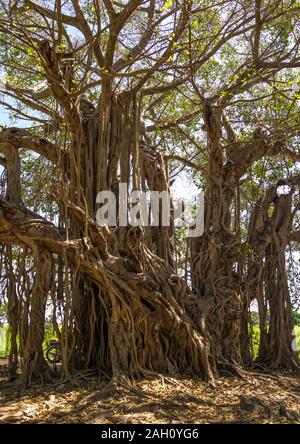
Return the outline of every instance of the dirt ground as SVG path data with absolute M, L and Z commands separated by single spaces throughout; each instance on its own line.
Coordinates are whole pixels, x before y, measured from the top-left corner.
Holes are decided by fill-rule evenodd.
M 106 380 L 101 380 L 89 375 L 77 375 L 72 384 L 59 382 L 54 385 L 44 386 L 37 385 L 26 391 L 20 392 L 15 381 L 8 381 L 6 362 L 2 359 L 0 363 L 0 423 L 145 423 L 288 423 L 300 423 L 300 377 L 290 373 L 270 373 L 248 372 L 244 379 L 223 377 L 216 381 L 216 388 L 211 387 L 206 383 L 198 379 L 177 379 L 162 377 L 152 380 L 144 380 L 133 383 L 128 382 L 117 386 L 113 385 Z

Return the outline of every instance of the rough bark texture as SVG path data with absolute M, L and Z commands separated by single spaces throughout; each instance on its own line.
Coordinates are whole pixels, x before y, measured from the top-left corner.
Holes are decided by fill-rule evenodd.
M 249 231 L 249 240 L 252 250 L 249 266 L 248 280 L 251 298 L 256 298 L 259 310 L 260 328 L 261 335 L 257 362 L 276 368 L 297 368 L 299 364 L 297 354 L 292 348 L 292 311 L 287 278 L 285 253 L 289 240 L 294 214 L 292 210 L 292 198 L 295 190 L 294 186 L 299 184 L 299 176 L 295 176 L 286 181 L 282 181 L 268 189 L 264 197 L 259 200 L 253 213 Z M 277 195 L 277 189 L 282 185 L 291 185 L 291 190 L 288 194 Z M 269 323 L 267 318 L 268 312 L 270 317 Z
M 200 238 L 192 239 L 191 246 L 191 266 L 193 287 L 206 307 L 206 321 L 215 363 L 221 369 L 234 373 L 240 370 L 243 364 L 249 365 L 252 360 L 250 351 L 249 324 L 249 305 L 254 296 L 247 291 L 249 277 L 244 267 L 245 255 L 240 235 L 239 183 L 242 176 L 255 161 L 266 155 L 275 156 L 285 147 L 280 141 L 269 139 L 260 131 L 254 132 L 252 141 L 244 147 L 239 143 L 226 117 L 217 106 L 213 106 L 204 98 L 204 117 L 209 149 L 207 172 L 207 184 L 205 194 L 205 222 L 204 233 Z M 284 267 L 285 262 L 284 253 L 289 237 L 288 233 L 291 228 L 291 222 L 284 211 L 285 217 L 279 218 L 278 235 L 274 234 L 274 245 L 268 253 L 274 258 L 271 264 L 270 259 L 268 268 L 273 275 L 269 280 L 267 293 L 272 294 L 275 284 L 280 302 L 273 310 L 270 336 L 273 343 L 277 345 L 279 335 L 283 335 L 286 349 L 291 353 L 291 330 L 290 318 L 291 314 L 290 299 Z M 256 263 L 250 266 L 249 273 L 254 275 L 257 280 L 262 272 Z M 262 338 L 266 336 L 264 315 L 260 312 L 262 317 L 261 324 Z M 227 135 L 227 145 L 222 140 L 222 125 Z M 290 359 L 281 358 L 288 367 L 291 363 Z M 281 320 L 273 321 L 273 316 L 279 316 Z M 277 284 L 271 280 L 277 275 Z M 281 334 L 273 329 L 282 328 Z M 263 248 L 258 240 L 258 249 Z M 234 205 L 235 212 L 231 211 Z M 268 312 L 265 306 L 264 313 Z

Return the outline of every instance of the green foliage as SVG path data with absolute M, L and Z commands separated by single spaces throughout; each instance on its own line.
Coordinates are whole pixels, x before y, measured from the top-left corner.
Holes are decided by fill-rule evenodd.
M 252 324 L 254 325 L 249 326 L 249 331 L 251 340 L 253 359 L 255 359 L 258 355 L 259 346 L 260 338 L 260 333 L 259 326 L 256 324 Z
M 0 326 L 0 357 L 4 357 L 9 355 L 10 345 L 9 330 L 8 325 L 2 325 L 4 326 Z
M 53 194 L 55 190 L 54 186 L 55 182 L 54 178 L 58 179 L 58 173 L 51 163 L 41 156 L 36 155 L 26 151 L 22 153 L 21 163 L 22 161 L 22 172 L 21 179 L 23 194 L 23 199 L 26 206 L 33 210 L 42 214 L 49 219 L 53 221 L 57 213 L 57 208 L 53 200 Z
M 294 326 L 300 326 L 300 315 L 299 311 L 295 311 L 295 309 L 292 313 L 292 321 Z

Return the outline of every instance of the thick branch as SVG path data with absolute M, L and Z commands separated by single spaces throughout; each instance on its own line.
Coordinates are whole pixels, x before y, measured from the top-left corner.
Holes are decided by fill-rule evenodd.
M 27 131 L 22 129 L 16 128 L 4 128 L 0 133 L 0 143 L 7 143 L 12 145 L 18 148 L 22 148 L 29 149 L 41 155 L 52 162 L 58 165 L 60 158 L 60 148 L 52 143 L 46 139 L 34 136 Z

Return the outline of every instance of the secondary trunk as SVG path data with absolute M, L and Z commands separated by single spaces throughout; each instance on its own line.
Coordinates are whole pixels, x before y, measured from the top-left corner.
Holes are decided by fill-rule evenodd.
M 237 238 L 235 234 L 231 229 L 231 206 L 235 193 L 235 184 L 231 172 L 223 158 L 223 148 L 220 141 L 221 137 L 221 111 L 206 102 L 204 113 L 205 127 L 208 138 L 209 156 L 207 181 L 205 195 L 205 219 L 204 232 L 201 238 L 192 239 L 191 248 L 191 257 L 192 283 L 195 290 L 199 295 L 200 300 L 210 300 L 210 309 L 207 313 L 207 327 L 212 343 L 212 348 L 215 362 L 217 362 L 220 368 L 226 366 L 227 370 L 241 363 L 240 340 L 242 304 L 242 297 L 239 277 L 235 270 L 237 254 L 236 250 Z
M 285 255 L 292 223 L 292 200 L 293 192 L 279 196 L 277 194 L 277 186 L 273 186 L 266 193 L 264 197 L 259 200 L 253 213 L 249 233 L 249 243 L 252 249 L 249 265 L 248 279 L 250 292 L 257 300 L 259 313 L 260 341 L 257 362 L 275 368 L 298 368 L 299 362 L 296 354 L 292 349 L 292 309 L 287 279 Z

